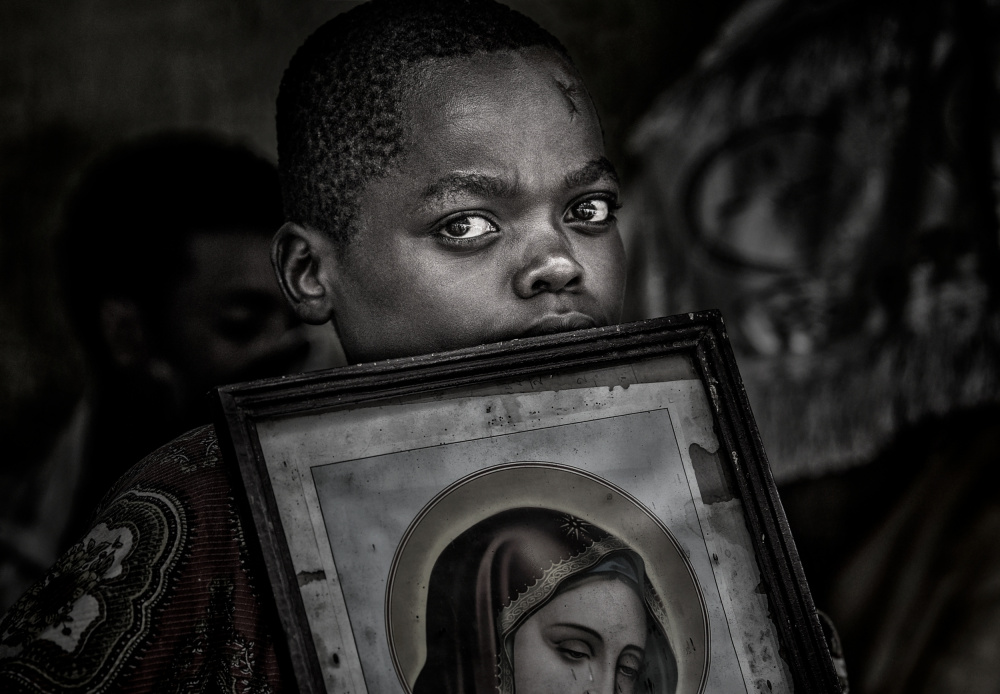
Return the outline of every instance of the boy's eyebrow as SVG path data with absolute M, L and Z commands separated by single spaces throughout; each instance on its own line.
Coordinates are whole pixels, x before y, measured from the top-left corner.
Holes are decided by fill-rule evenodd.
M 579 169 L 565 175 L 565 180 L 567 187 L 572 188 L 581 187 L 593 184 L 605 178 L 609 178 L 617 184 L 619 183 L 619 178 L 614 166 L 607 158 L 602 156 L 589 162 Z
M 424 188 L 421 194 L 422 206 L 464 193 L 486 198 L 494 198 L 511 199 L 516 197 L 522 192 L 518 183 L 496 175 L 467 172 L 454 172 L 446 175 Z M 564 180 L 568 189 L 591 185 L 607 178 L 619 184 L 619 178 L 613 164 L 603 156 L 586 163 L 580 168 L 565 175 Z
M 467 193 L 486 198 L 513 198 L 519 194 L 520 188 L 518 184 L 501 177 L 487 174 L 460 172 L 448 174 L 429 185 L 423 190 L 421 196 L 426 203 L 444 199 L 462 193 Z

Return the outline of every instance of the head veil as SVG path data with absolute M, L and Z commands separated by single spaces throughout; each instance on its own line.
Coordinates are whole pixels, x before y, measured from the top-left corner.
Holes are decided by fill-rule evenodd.
M 673 694 L 677 680 L 676 660 L 665 635 L 666 614 L 645 573 L 642 559 L 620 539 L 572 515 L 542 508 L 515 508 L 487 517 L 461 534 L 441 552 L 431 572 L 426 613 L 427 658 L 414 686 L 414 694 L 514 694 L 513 664 L 513 639 L 519 626 L 560 591 L 567 582 L 590 573 L 617 572 L 631 580 L 646 607 L 648 632 L 646 663 L 637 691 L 653 694 Z

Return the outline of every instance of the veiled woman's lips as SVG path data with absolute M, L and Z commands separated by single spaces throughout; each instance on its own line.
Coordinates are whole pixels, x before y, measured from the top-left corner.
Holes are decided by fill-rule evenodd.
M 574 312 L 574 313 L 548 315 L 536 322 L 527 330 L 523 333 L 524 337 L 550 334 L 588 328 L 597 327 L 597 322 L 588 315 Z

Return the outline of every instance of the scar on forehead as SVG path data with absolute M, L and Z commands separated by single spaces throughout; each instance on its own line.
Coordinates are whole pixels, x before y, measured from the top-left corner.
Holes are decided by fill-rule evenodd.
M 581 112 L 576 100 L 579 95 L 580 90 L 576 85 L 568 83 L 555 78 L 555 83 L 566 102 L 568 107 L 571 120 L 575 119 L 576 115 Z

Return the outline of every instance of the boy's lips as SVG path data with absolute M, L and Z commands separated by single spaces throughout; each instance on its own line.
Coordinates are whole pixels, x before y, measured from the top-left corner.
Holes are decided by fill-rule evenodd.
M 533 323 L 522 335 L 524 337 L 550 334 L 588 328 L 597 327 L 597 322 L 586 314 L 575 312 L 568 313 L 548 315 Z

